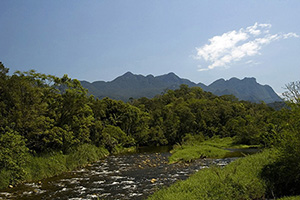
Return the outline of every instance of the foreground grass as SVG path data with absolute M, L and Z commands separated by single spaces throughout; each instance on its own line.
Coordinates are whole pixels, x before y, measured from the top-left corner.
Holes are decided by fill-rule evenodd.
M 241 145 L 242 144 L 236 145 L 234 142 L 234 138 L 226 137 L 228 138 L 212 138 L 203 142 L 201 141 L 193 140 L 195 141 L 187 141 L 185 144 L 181 145 L 174 146 L 174 149 L 171 151 L 172 155 L 169 159 L 169 163 L 182 162 L 190 162 L 197 159 L 202 158 L 223 158 L 227 156 L 230 151 L 225 149 L 228 148 L 244 148 L 257 147 L 259 146 Z
M 238 159 L 227 166 L 225 168 L 213 167 L 201 170 L 184 181 L 180 181 L 168 188 L 165 188 L 155 193 L 148 198 L 152 200 L 157 199 L 171 200 L 174 199 L 187 199 L 191 200 L 194 199 L 207 200 L 228 199 L 230 200 L 263 199 L 267 189 L 265 181 L 260 178 L 261 171 L 264 166 L 273 162 L 277 155 L 275 150 L 265 150 L 264 152 Z
M 26 164 L 23 169 L 25 174 L 23 181 L 35 181 L 54 176 L 73 169 L 84 166 L 88 164 L 96 161 L 109 155 L 109 152 L 105 148 L 101 147 L 97 147 L 93 145 L 87 144 L 83 144 L 85 145 L 80 146 L 72 152 L 66 155 L 59 152 L 52 153 L 47 155 L 37 156 L 28 155 Z M 6 171 L 2 170 L 0 173 L 0 188 L 7 187 L 10 183 L 11 176 L 10 171 Z

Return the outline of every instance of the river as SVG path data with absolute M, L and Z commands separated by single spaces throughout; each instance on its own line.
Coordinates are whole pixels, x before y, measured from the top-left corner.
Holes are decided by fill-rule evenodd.
M 179 180 L 184 180 L 197 171 L 212 165 L 224 166 L 237 158 L 235 157 L 220 159 L 203 159 L 187 164 L 180 163 L 168 165 L 168 158 L 171 154 L 166 151 L 159 151 L 154 152 L 148 149 L 142 149 L 139 153 L 120 155 L 113 155 L 106 158 L 84 168 L 69 172 L 64 173 L 60 175 L 37 182 L 19 184 L 18 186 L 0 191 L 0 199 L 36 200 L 37 199 L 69 199 L 73 200 L 94 199 L 144 199 L 162 187 L 168 186 Z

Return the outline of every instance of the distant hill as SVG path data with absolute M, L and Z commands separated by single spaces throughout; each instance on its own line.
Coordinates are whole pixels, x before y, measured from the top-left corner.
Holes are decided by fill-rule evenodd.
M 266 103 L 270 103 L 277 102 L 282 100 L 274 91 L 270 86 L 257 83 L 255 78 L 245 78 L 241 80 L 236 78 L 232 78 L 229 80 L 220 79 L 207 86 L 201 83 L 196 84 L 187 79 L 183 79 L 172 73 L 159 76 L 147 75 L 149 76 L 137 75 L 130 73 L 132 72 L 128 72 L 123 75 L 118 77 L 112 81 L 107 82 L 103 81 L 97 81 L 92 83 L 85 81 L 81 81 L 82 85 L 89 90 L 89 93 L 99 98 L 109 97 L 109 98 L 126 101 L 130 98 L 137 98 L 144 97 L 151 98 L 169 89 L 177 89 L 181 84 L 185 84 L 191 87 L 201 87 L 205 91 L 209 91 L 216 95 L 223 95 L 232 94 L 241 100 L 256 102 L 264 101 Z
M 270 86 L 266 85 L 261 85 L 257 83 L 255 78 L 245 78 L 241 80 L 236 78 L 232 78 L 229 80 L 225 81 L 224 79 L 220 79 L 216 81 L 209 85 L 207 91 L 209 91 L 218 96 L 231 94 L 235 96 L 241 100 L 245 100 L 253 102 L 258 102 L 263 101 L 266 103 L 280 102 L 282 100 L 274 91 Z

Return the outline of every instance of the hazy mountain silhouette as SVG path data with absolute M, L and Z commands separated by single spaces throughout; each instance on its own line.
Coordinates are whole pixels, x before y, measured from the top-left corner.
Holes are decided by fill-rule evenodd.
M 207 86 L 201 83 L 196 84 L 187 79 L 179 78 L 174 72 L 159 76 L 147 75 L 149 76 L 137 75 L 130 73 L 132 72 L 128 72 L 123 75 L 118 77 L 112 81 L 107 82 L 103 81 L 96 81 L 92 83 L 85 81 L 81 81 L 82 85 L 89 90 L 89 93 L 99 98 L 109 97 L 109 98 L 126 101 L 130 98 L 137 98 L 144 97 L 151 98 L 170 89 L 177 89 L 181 84 L 185 84 L 191 87 L 201 87 L 205 91 L 209 91 L 216 95 L 223 95 L 232 94 L 241 100 L 256 102 L 264 101 L 266 103 L 270 103 L 279 101 L 283 101 L 274 91 L 270 86 L 257 83 L 255 78 L 245 78 L 241 80 L 236 78 L 232 78 L 229 80 L 220 79 Z

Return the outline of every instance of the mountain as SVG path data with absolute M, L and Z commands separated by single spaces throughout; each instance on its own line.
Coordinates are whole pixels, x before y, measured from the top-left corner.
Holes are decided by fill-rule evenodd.
M 172 72 L 164 75 L 158 76 L 149 75 L 145 76 L 141 75 L 136 75 L 130 72 L 128 72 L 123 75 L 118 77 L 112 81 L 107 82 L 103 81 L 97 81 L 92 83 L 85 81 L 81 81 L 82 85 L 89 90 L 89 93 L 99 98 L 109 97 L 110 98 L 120 100 L 127 101 L 131 98 L 137 98 L 144 97 L 151 98 L 169 89 L 177 89 L 181 84 L 185 84 L 191 87 L 201 87 L 205 91 L 209 91 L 216 95 L 225 95 L 232 94 L 241 100 L 245 100 L 253 102 L 258 102 L 263 101 L 267 103 L 277 102 L 282 100 L 274 91 L 270 86 L 257 83 L 255 78 L 245 78 L 241 80 L 236 78 L 232 78 L 229 80 L 220 79 L 207 86 L 201 83 L 196 84 L 187 79 L 182 79 Z
M 266 85 L 261 85 L 257 82 L 255 78 L 245 78 L 241 80 L 236 78 L 232 78 L 229 80 L 225 81 L 224 79 L 220 79 L 214 82 L 208 86 L 208 90 L 206 91 L 209 91 L 218 96 L 231 94 L 235 96 L 239 99 L 241 100 L 245 100 L 253 102 L 258 102 L 263 101 L 266 103 L 280 102 L 282 100 L 274 91 L 270 86 Z

